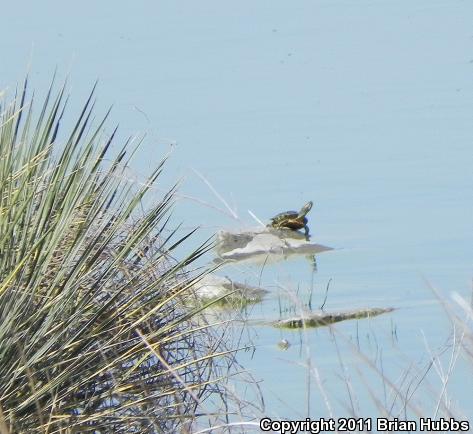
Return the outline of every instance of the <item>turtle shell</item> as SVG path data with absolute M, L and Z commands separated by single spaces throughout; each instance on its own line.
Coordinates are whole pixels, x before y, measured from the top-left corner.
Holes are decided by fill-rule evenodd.
M 278 228 L 287 228 L 291 229 L 296 230 L 304 228 L 307 223 L 307 218 L 300 216 L 298 212 L 286 212 L 276 215 L 271 221 L 271 226 Z
M 272 224 L 279 223 L 285 220 L 297 218 L 299 214 L 297 211 L 289 210 L 291 211 L 288 211 L 282 212 L 271 218 Z

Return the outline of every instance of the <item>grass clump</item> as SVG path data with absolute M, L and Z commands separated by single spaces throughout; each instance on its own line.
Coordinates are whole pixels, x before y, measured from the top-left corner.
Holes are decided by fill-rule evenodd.
M 67 99 L 64 86 L 55 93 L 52 84 L 36 117 L 33 112 L 33 101 L 27 101 L 26 80 L 23 90 L 9 103 L 2 105 L 0 121 L 0 433 L 39 432 L 170 432 L 189 429 L 205 413 L 204 402 L 210 402 L 213 409 L 222 394 L 215 380 L 218 369 L 226 366 L 222 336 L 202 321 L 196 309 L 191 311 L 178 301 L 194 281 L 186 276 L 185 267 L 207 250 L 206 244 L 181 261 L 172 260 L 169 253 L 189 236 L 177 238 L 175 231 L 167 231 L 168 211 L 173 202 L 174 188 L 146 212 L 138 212 L 137 208 L 163 169 L 163 160 L 151 174 L 146 185 L 137 188 L 123 182 L 122 172 L 129 161 L 129 142 L 110 160 L 109 151 L 115 131 L 107 138 L 102 131 L 107 116 L 100 120 L 93 118 L 93 90 L 68 135 L 61 130 Z

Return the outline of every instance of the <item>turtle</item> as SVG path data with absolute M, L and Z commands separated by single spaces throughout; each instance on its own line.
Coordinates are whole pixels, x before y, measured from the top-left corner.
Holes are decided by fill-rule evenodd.
M 295 211 L 286 211 L 278 214 L 272 218 L 268 226 L 279 229 L 283 228 L 287 228 L 293 230 L 298 230 L 304 228 L 306 236 L 307 237 L 309 233 L 309 229 L 307 225 L 308 220 L 307 220 L 306 216 L 313 206 L 313 202 L 309 201 L 303 206 L 299 212 Z

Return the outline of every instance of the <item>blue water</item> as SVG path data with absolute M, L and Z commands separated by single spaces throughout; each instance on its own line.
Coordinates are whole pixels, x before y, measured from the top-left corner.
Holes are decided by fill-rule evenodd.
M 343 360 L 351 369 L 361 363 L 344 339 L 355 341 L 373 359 L 381 347 L 384 370 L 396 379 L 406 366 L 428 360 L 421 329 L 434 350 L 442 346 L 450 334 L 450 325 L 430 285 L 448 300 L 454 290 L 469 300 L 473 270 L 473 122 L 473 27 L 473 3 L 462 1 L 303 1 L 295 3 L 276 1 L 226 3 L 204 0 L 199 2 L 139 1 L 121 5 L 87 0 L 73 10 L 58 1 L 10 3 L 1 6 L 5 37 L 1 39 L 0 88 L 11 92 L 30 64 L 32 87 L 45 89 L 56 66 L 61 77 L 68 73 L 74 111 L 99 77 L 98 102 L 103 111 L 113 103 L 112 120 L 120 124 L 120 139 L 141 131 L 148 134 L 133 167 L 134 176 L 143 176 L 172 147 L 173 151 L 156 196 L 181 177 L 183 181 L 173 219 L 187 230 L 198 225 L 201 229 L 190 245 L 196 245 L 217 230 L 246 228 L 256 225 L 248 210 L 264 221 L 281 210 L 298 208 L 310 198 L 316 203 L 309 216 L 313 240 L 337 249 L 319 256 L 314 295 L 314 306 L 320 306 L 328 280 L 332 279 L 326 309 L 379 306 L 400 308 L 394 312 L 368 321 L 351 321 L 337 325 Z M 290 417 L 307 415 L 307 369 L 293 364 L 306 361 L 305 350 L 318 366 L 336 415 L 345 415 L 346 391 L 335 374 L 341 372 L 331 330 L 313 330 L 303 335 L 256 325 L 254 343 L 257 348 L 253 359 L 243 353 L 242 362 L 263 382 L 268 414 Z M 309 263 L 302 258 L 266 267 L 250 266 L 227 267 L 221 272 L 271 289 L 269 299 L 250 311 L 250 321 L 278 319 L 281 293 L 298 290 L 305 301 L 312 277 Z M 464 414 L 473 414 L 471 391 L 471 371 L 461 358 L 451 382 L 453 400 Z M 377 414 L 373 404 L 353 369 L 350 374 L 357 385 L 360 417 Z M 320 416 L 329 413 L 312 378 L 309 414 Z M 193 170 L 202 174 L 237 213 L 236 220 Z M 385 394 L 375 375 L 367 368 L 364 373 L 378 395 Z M 276 344 L 283 336 L 293 344 L 285 353 L 278 350 Z

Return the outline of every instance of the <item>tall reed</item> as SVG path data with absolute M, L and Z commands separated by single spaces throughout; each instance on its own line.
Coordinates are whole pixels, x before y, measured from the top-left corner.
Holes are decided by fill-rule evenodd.
M 195 279 L 187 275 L 186 268 L 209 248 L 206 243 L 178 262 L 171 257 L 171 251 L 187 239 L 169 229 L 169 210 L 173 203 L 174 187 L 148 210 L 142 213 L 138 207 L 163 170 L 164 160 L 159 163 L 144 186 L 133 187 L 123 181 L 123 172 L 135 150 L 128 141 L 113 158 L 108 155 L 115 131 L 108 137 L 104 133 L 105 118 L 94 119 L 93 90 L 69 132 L 62 131 L 68 101 L 65 85 L 55 92 L 52 84 L 37 114 L 28 98 L 26 79 L 23 88 L 10 102 L 2 105 L 0 121 L 0 433 L 39 432 L 170 432 L 187 429 L 202 417 L 207 417 L 224 395 L 216 379 L 222 372 L 218 369 L 231 366 L 230 350 L 223 346 L 222 329 L 218 332 L 203 321 L 198 308 L 187 309 L 179 300 L 188 293 Z

